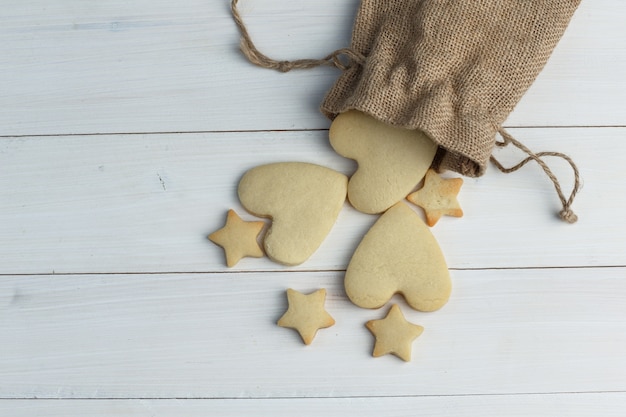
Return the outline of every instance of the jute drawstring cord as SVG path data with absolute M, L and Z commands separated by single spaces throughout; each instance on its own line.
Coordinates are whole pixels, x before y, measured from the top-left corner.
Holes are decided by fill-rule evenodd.
M 545 173 L 553 183 L 559 198 L 562 204 L 562 209 L 559 213 L 559 217 L 563 220 L 571 224 L 575 223 L 578 219 L 577 215 L 572 211 L 571 206 L 580 187 L 580 178 L 579 171 L 576 165 L 568 155 L 557 152 L 541 152 L 535 153 L 513 137 L 504 128 L 499 128 L 498 132 L 504 141 L 500 142 L 496 141 L 496 146 L 501 147 L 507 147 L 510 143 L 528 155 L 529 156 L 516 165 L 508 168 L 504 167 L 494 156 L 489 157 L 491 161 L 502 173 L 511 173 L 517 171 L 529 162 L 534 161 L 543 169 Z M 572 191 L 568 199 L 565 198 L 559 180 L 553 173 L 546 162 L 542 158 L 547 156 L 559 157 L 568 162 L 572 169 L 574 174 L 574 183 Z
M 343 71 L 347 70 L 353 65 L 363 65 L 365 61 L 365 57 L 348 48 L 339 49 L 321 59 L 301 59 L 290 61 L 281 61 L 270 58 L 258 50 L 253 42 L 237 8 L 238 0 L 232 0 L 231 7 L 233 18 L 241 34 L 241 40 L 240 49 L 250 62 L 263 68 L 272 69 L 282 72 L 287 72 L 296 69 L 308 69 L 323 66 L 333 66 Z

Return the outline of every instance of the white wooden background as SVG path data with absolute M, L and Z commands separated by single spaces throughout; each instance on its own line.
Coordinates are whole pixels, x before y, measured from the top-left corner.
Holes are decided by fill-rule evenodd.
M 296 268 L 281 267 L 265 259 L 245 259 L 232 269 L 225 268 L 222 250 L 208 241 L 206 235 L 222 226 L 228 208 L 244 213 L 236 198 L 236 182 L 248 168 L 272 161 L 310 161 L 350 174 L 356 165 L 334 154 L 327 141 L 328 122 L 316 109 L 339 72 L 330 68 L 281 74 L 251 66 L 238 52 L 238 35 L 229 13 L 229 0 L 57 0 L 3 0 L 0 23 L 0 416 L 203 416 L 210 415 L 333 416 L 625 416 L 626 410 L 626 237 L 624 182 L 626 175 L 626 3 L 621 0 L 584 0 L 547 66 L 505 124 L 516 137 L 535 150 L 555 150 L 569 154 L 579 165 L 584 185 L 574 207 L 581 220 L 572 226 L 555 219 L 559 204 L 550 183 L 536 165 L 506 176 L 491 168 L 483 178 L 467 179 L 459 197 L 466 217 L 442 219 L 433 229 L 451 268 L 454 290 L 449 304 L 436 313 L 403 312 L 427 330 L 413 345 L 413 362 L 405 363 L 392 356 L 371 358 L 372 338 L 363 323 L 385 313 L 353 307 L 342 290 L 342 275 L 353 250 L 375 217 L 358 213 L 346 205 L 328 239 L 310 261 Z M 241 11 L 259 48 L 280 59 L 319 57 L 348 44 L 358 0 L 242 0 Z M 328 288 L 327 308 L 338 324 L 320 332 L 311 347 L 302 345 L 295 332 L 274 325 L 286 307 L 284 291 L 288 286 L 302 291 Z M 550 162 L 568 190 L 573 182 L 567 166 L 557 159 Z M 498 154 L 506 163 L 519 159 L 520 154 L 507 150 Z

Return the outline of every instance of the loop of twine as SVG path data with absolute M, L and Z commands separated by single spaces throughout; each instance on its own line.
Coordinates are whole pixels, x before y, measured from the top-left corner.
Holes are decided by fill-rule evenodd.
M 580 177 L 578 169 L 576 165 L 568 155 L 557 152 L 541 152 L 535 153 L 514 138 L 502 128 L 498 128 L 498 132 L 504 141 L 495 143 L 497 147 L 505 147 L 511 143 L 529 156 L 513 167 L 506 168 L 493 156 L 490 157 L 491 162 L 503 173 L 510 173 L 518 170 L 531 161 L 535 161 L 543 169 L 545 173 L 553 183 L 559 198 L 562 204 L 562 209 L 559 213 L 559 217 L 563 220 L 571 224 L 575 223 L 578 219 L 577 215 L 572 211 L 571 206 L 580 188 Z M 565 198 L 561 188 L 560 183 L 547 164 L 542 158 L 546 156 L 552 156 L 561 158 L 570 164 L 574 174 L 574 185 L 571 193 L 568 199 Z
M 333 66 L 343 71 L 348 69 L 355 65 L 363 65 L 365 61 L 365 56 L 348 48 L 339 49 L 321 59 L 301 59 L 290 61 L 280 61 L 270 58 L 259 51 L 254 44 L 237 8 L 238 0 L 232 0 L 231 7 L 233 18 L 241 34 L 241 41 L 240 48 L 243 53 L 250 62 L 263 68 L 272 69 L 282 72 L 287 72 L 296 69 L 308 69 L 323 66 Z

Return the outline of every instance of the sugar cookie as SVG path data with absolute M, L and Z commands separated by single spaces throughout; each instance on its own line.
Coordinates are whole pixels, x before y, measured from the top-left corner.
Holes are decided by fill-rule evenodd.
M 213 233 L 208 236 L 209 240 L 222 247 L 224 250 L 228 267 L 234 267 L 238 261 L 247 256 L 252 257 L 263 257 L 264 254 L 258 243 L 257 238 L 264 226 L 264 222 L 260 221 L 243 221 L 232 209 L 228 211 L 226 223 L 224 227 Z
M 359 211 L 370 214 L 382 213 L 396 203 L 404 199 L 422 179 L 431 165 L 438 146 L 421 131 L 398 128 L 383 123 L 364 113 L 352 109 L 337 116 L 331 124 L 329 135 L 331 145 L 339 155 L 358 161 L 358 168 L 350 179 L 348 187 L 348 200 Z
M 311 344 L 318 330 L 323 328 L 327 328 L 335 324 L 334 320 L 327 312 L 324 307 L 326 292 L 324 288 L 307 295 L 301 293 L 292 289 L 287 289 L 288 305 L 288 311 L 277 321 L 278 326 L 289 328 L 297 330 L 306 346 Z
M 328 168 L 313 164 L 298 162 L 286 162 L 258 166 L 248 171 L 240 181 L 238 189 L 239 198 L 243 206 L 254 215 L 272 218 L 272 223 L 264 239 L 265 253 L 274 261 L 287 265 L 298 265 L 308 259 L 319 247 L 333 226 L 346 198 L 348 180 L 346 176 Z
M 409 195 L 407 199 L 411 202 L 423 208 L 426 216 L 428 226 L 434 226 L 441 217 L 443 215 L 458 217 L 463 217 L 463 212 L 458 201 L 457 196 L 463 183 L 462 178 L 458 178 L 444 179 L 431 168 L 426 175 L 423 188 Z
M 422 311 L 433 311 L 442 307 L 447 301 L 451 292 L 451 282 L 445 259 L 437 242 L 430 230 L 421 219 L 407 204 L 399 202 L 383 214 L 366 234 L 357 248 L 346 270 L 344 283 L 347 295 L 355 305 L 365 308 L 377 308 L 382 306 L 396 293 L 401 293 L 412 308 Z
M 366 326 L 375 337 L 375 344 L 372 355 L 378 357 L 387 354 L 392 354 L 406 361 L 411 361 L 412 342 L 421 335 L 424 330 L 422 326 L 413 324 L 407 321 L 398 306 L 394 303 L 384 319 L 367 321 Z

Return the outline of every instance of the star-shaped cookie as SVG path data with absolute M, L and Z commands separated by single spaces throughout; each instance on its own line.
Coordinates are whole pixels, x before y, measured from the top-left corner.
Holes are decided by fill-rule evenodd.
M 393 354 L 406 361 L 411 361 L 411 352 L 412 342 L 423 333 L 423 327 L 411 323 L 406 320 L 398 305 L 394 304 L 384 319 L 367 321 L 366 326 L 375 337 L 376 340 L 372 356 L 377 357 L 387 354 Z
M 226 223 L 224 227 L 209 235 L 208 239 L 225 249 L 226 261 L 228 267 L 233 267 L 238 261 L 247 256 L 259 258 L 265 256 L 258 243 L 257 238 L 264 226 L 264 221 L 244 221 L 232 209 L 228 211 Z
M 427 225 L 434 226 L 443 214 L 456 217 L 463 217 L 463 212 L 456 198 L 463 183 L 461 178 L 444 179 L 430 168 L 426 174 L 423 188 L 409 195 L 407 199 L 411 202 L 423 208 L 426 215 Z
M 326 293 L 326 289 L 320 289 L 312 293 L 307 295 L 291 289 L 287 289 L 288 305 L 288 310 L 277 322 L 278 326 L 294 329 L 298 331 L 304 343 L 308 346 L 313 341 L 318 329 L 327 328 L 335 324 L 335 320 L 327 313 L 324 307 Z

